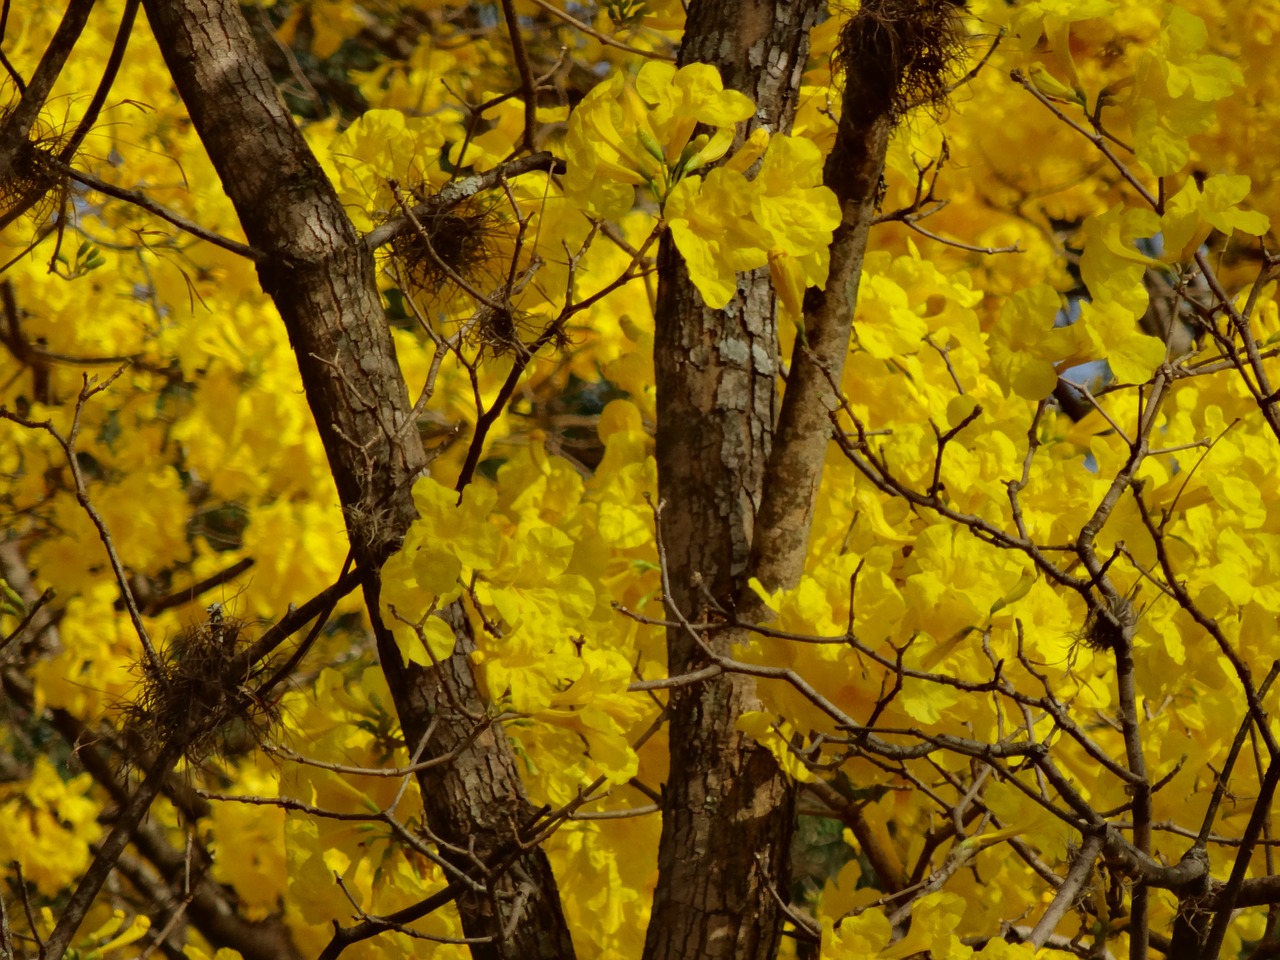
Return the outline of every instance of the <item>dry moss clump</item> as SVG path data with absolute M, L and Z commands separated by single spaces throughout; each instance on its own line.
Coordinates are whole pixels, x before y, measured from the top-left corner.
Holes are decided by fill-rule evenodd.
M 227 616 L 219 603 L 209 608 L 207 619 L 178 633 L 162 651 L 160 665 L 145 665 L 138 697 L 124 709 L 127 728 L 143 748 L 155 754 L 167 743 L 180 743 L 184 757 L 192 765 L 199 765 L 211 756 L 236 757 L 259 746 L 280 717 L 278 701 L 257 695 L 254 680 L 258 673 L 243 655 L 250 641 L 246 621 Z
M 452 207 L 416 217 L 417 225 L 393 238 L 390 246 L 404 281 L 416 291 L 434 298 L 458 289 L 457 277 L 469 281 L 477 277 L 494 256 L 493 244 L 490 239 L 498 225 L 494 214 L 471 201 L 464 201 Z
M 55 162 L 68 141 L 67 137 L 54 132 L 45 124 L 37 122 L 26 141 L 17 145 L 13 163 L 7 175 L 0 179 L 0 218 L 8 219 L 34 208 L 36 220 L 46 219 L 50 213 L 60 207 L 69 188 L 69 177 L 58 169 Z M 12 109 L 0 111 L 0 134 L 6 130 Z
M 1096 651 L 1121 649 L 1130 644 L 1139 619 L 1138 612 L 1130 597 L 1118 596 L 1113 599 L 1103 599 L 1099 606 L 1091 610 L 1087 616 L 1082 634 L 1082 638 L 1087 647 Z
M 473 197 L 449 207 L 426 213 L 415 211 L 413 226 L 390 242 L 398 277 L 409 293 L 421 295 L 429 303 L 456 314 L 465 302 L 475 304 L 466 335 L 470 344 L 494 356 L 523 351 L 526 319 L 505 300 L 520 283 L 512 283 L 500 234 L 506 229 L 500 213 Z M 415 190 L 415 197 L 429 206 L 431 200 Z
M 870 116 L 900 116 L 911 108 L 923 104 L 938 110 L 945 105 L 955 75 L 955 64 L 964 56 L 963 4 L 949 0 L 864 0 L 858 12 L 843 26 L 835 57 L 837 66 L 845 71 L 847 86 L 858 91 L 857 103 Z

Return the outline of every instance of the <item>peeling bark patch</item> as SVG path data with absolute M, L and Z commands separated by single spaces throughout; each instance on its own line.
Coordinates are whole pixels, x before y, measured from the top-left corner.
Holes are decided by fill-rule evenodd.
M 759 343 L 752 343 L 751 350 L 752 367 L 757 374 L 770 377 L 777 375 L 773 357 L 767 348 Z
M 738 367 L 746 366 L 751 357 L 751 353 L 746 343 L 737 339 L 727 338 L 719 343 L 719 351 L 721 359 L 728 365 Z

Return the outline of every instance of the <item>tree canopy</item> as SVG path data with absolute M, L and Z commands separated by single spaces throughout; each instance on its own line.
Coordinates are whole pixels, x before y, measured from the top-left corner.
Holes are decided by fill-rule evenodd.
M 1270 812 L 1280 774 L 1280 730 L 1272 719 L 1280 611 L 1280 258 L 1273 254 L 1280 124 L 1279 8 L 1236 0 L 741 0 L 403 0 L 4 2 L 0 21 L 0 873 L 0 956 L 295 960 L 302 957 L 669 958 L 1266 957 L 1280 955 L 1280 884 Z

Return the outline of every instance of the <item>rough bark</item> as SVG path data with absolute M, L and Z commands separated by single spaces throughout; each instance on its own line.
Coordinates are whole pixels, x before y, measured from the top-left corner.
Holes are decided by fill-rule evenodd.
M 433 756 L 468 737 L 485 709 L 468 664 L 461 659 L 446 666 L 448 689 L 440 673 L 405 664 L 379 616 L 379 568 L 415 515 L 410 486 L 426 462 L 379 298 L 372 255 L 360 241 L 328 181 L 279 98 L 237 4 L 229 0 L 146 0 L 145 9 L 180 96 L 236 210 L 250 244 L 263 255 L 257 264 L 263 289 L 271 296 L 287 328 L 342 503 L 383 665 L 407 741 L 417 745 L 439 711 L 438 724 L 424 756 Z M 482 850 L 509 849 L 518 845 L 517 826 L 526 806 L 508 741 L 494 729 L 438 776 L 420 775 L 429 829 L 442 840 Z M 573 953 L 546 855 L 536 849 L 522 853 L 503 877 L 488 878 L 488 893 L 459 900 L 466 935 L 491 939 L 473 948 L 473 956 L 487 958 L 567 957 Z M 436 795 L 450 777 L 468 785 L 486 784 L 485 791 L 445 790 L 446 802 Z M 458 710 L 441 710 L 447 699 L 460 705 Z
M 527 799 L 513 752 L 500 727 L 489 724 L 476 694 L 469 654 L 476 650 L 470 622 L 459 604 L 449 605 L 442 614 L 458 638 L 453 655 L 407 690 L 411 708 L 401 714 L 408 743 L 414 745 L 427 733 L 420 720 L 432 717 L 437 724 L 429 742 L 434 755 L 457 753 L 456 759 L 424 772 L 420 779 L 427 823 L 442 857 L 456 869 L 447 879 L 465 875 L 472 882 L 456 900 L 462 916 L 471 918 L 467 929 L 487 929 L 494 943 L 471 945 L 474 960 L 505 960 L 509 958 L 573 958 L 574 948 L 561 912 L 557 887 L 541 848 L 520 853 L 518 839 L 528 835 L 538 812 Z
M 657 450 L 665 556 L 671 584 L 670 600 L 692 621 L 711 619 L 717 606 L 730 611 L 742 589 L 773 430 L 778 353 L 772 294 L 765 270 L 740 278 L 738 294 L 722 312 L 705 308 L 668 237 L 660 250 L 655 346 L 658 409 Z M 741 676 L 722 676 L 695 686 L 672 690 L 670 723 L 671 767 L 664 794 L 658 882 L 645 950 L 647 960 L 698 958 L 770 959 L 776 953 L 782 923 L 776 895 L 788 896 L 789 848 L 794 816 L 794 790 L 769 753 L 735 728 L 739 715 L 758 706 L 754 682 Z M 822 5 L 754 0 L 731 6 L 699 0 L 690 5 L 679 63 L 708 62 L 718 67 L 726 85 L 753 96 L 759 109 L 749 125 L 782 132 L 789 128 L 808 48 L 808 34 Z M 668 632 L 669 671 L 673 676 L 698 668 L 706 660 L 697 640 L 679 629 Z M 717 652 L 726 652 L 739 637 L 729 628 L 704 639 Z

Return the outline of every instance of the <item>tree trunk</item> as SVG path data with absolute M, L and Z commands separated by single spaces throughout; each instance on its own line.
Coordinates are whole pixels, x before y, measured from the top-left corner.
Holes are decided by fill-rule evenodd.
M 665 560 L 671 583 L 670 599 L 691 622 L 717 618 L 716 606 L 731 612 L 743 588 L 774 426 L 778 353 L 773 297 L 766 269 L 741 277 L 737 295 L 722 312 L 705 308 L 668 236 L 660 249 L 655 344 L 658 413 L 657 452 Z M 646 960 L 684 960 L 691 957 L 761 960 L 775 956 L 782 928 L 777 896 L 789 896 L 789 845 L 794 819 L 794 789 L 768 752 L 735 728 L 743 711 L 759 708 L 753 680 L 740 676 L 721 676 L 695 686 L 673 689 L 670 704 L 671 767 L 664 793 L 658 881 L 645 950 Z M 777 0 L 755 0 L 733 5 L 696 0 L 690 6 L 679 63 L 706 62 L 718 67 L 726 85 L 755 98 L 758 110 L 749 124 L 777 132 L 789 129 L 808 49 L 808 34 L 823 6 L 811 0 L 791 4 Z M 698 639 L 674 627 L 668 631 L 669 673 L 676 677 L 707 662 Z M 702 641 L 721 654 L 742 638 L 732 629 L 704 634 Z
M 373 258 L 359 240 L 332 187 L 283 106 L 235 0 L 145 0 L 146 12 L 180 95 L 238 213 L 250 245 L 260 252 L 259 279 L 284 319 L 337 486 L 384 668 L 407 742 L 415 747 L 436 717 L 439 723 L 422 759 L 442 753 L 468 738 L 486 709 L 463 651 L 436 671 L 405 664 L 379 614 L 379 569 L 415 515 L 410 485 L 427 464 L 378 294 Z M 519 831 L 528 806 L 508 741 L 499 729 L 490 729 L 453 762 L 419 776 L 430 831 L 444 844 L 484 853 L 502 851 L 510 869 L 479 880 L 485 891 L 458 898 L 467 937 L 491 938 L 472 947 L 476 958 L 565 958 L 573 952 L 548 861 L 540 849 L 518 852 Z M 449 857 L 478 879 L 484 871 L 463 857 Z

